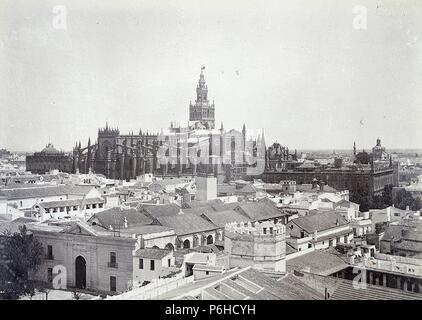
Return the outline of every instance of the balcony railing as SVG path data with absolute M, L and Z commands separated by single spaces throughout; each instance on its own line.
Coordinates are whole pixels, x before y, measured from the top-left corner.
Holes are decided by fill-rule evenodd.
M 118 263 L 116 262 L 108 262 L 107 265 L 109 268 L 118 268 Z
M 46 254 L 45 257 L 46 260 L 54 260 L 54 255 L 50 254 Z

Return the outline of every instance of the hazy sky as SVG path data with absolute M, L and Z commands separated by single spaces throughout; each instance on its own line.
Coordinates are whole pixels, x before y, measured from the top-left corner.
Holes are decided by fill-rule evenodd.
M 125 133 L 141 129 L 158 132 L 161 127 L 168 127 L 171 120 L 187 124 L 189 99 L 194 100 L 201 64 L 206 66 L 205 75 L 211 100 L 215 100 L 217 127 L 223 120 L 225 128 L 240 128 L 244 122 L 248 128 L 265 128 L 267 145 L 276 140 L 292 149 L 326 148 L 331 149 L 351 148 L 355 139 L 358 149 L 372 147 L 379 136 L 387 148 L 422 148 L 422 0 L 360 1 L 317 0 L 281 1 L 192 1 L 87 1 L 61 1 L 0 0 L 0 146 L 13 150 L 41 150 L 50 139 L 57 148 L 71 149 L 79 138 L 85 145 L 89 136 L 95 140 L 97 129 L 107 121 Z M 354 9 L 357 4 L 367 7 L 367 29 L 353 29 Z M 55 5 L 64 5 L 67 10 L 67 29 L 57 29 L 53 27 Z

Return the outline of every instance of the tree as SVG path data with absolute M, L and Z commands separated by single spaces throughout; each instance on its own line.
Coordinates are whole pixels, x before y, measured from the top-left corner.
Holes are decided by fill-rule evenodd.
M 382 195 L 377 195 L 373 197 L 372 201 L 371 208 L 376 209 L 383 209 L 392 205 L 393 204 L 392 191 L 393 186 L 391 185 L 386 185 L 383 190 Z
M 405 209 L 409 206 L 409 209 L 414 211 L 419 210 L 422 208 L 422 203 L 420 198 L 413 198 L 411 194 L 404 189 L 400 189 L 396 194 L 396 196 L 394 200 L 394 205 L 399 208 L 401 209 Z
M 390 184 L 385 186 L 382 195 L 383 205 L 386 207 L 391 206 L 393 203 L 393 194 L 392 196 L 393 185 Z
M 29 276 L 30 272 L 35 272 L 40 264 L 43 251 L 41 243 L 34 238 L 32 234 L 28 233 L 26 226 L 20 226 L 19 231 L 12 234 L 8 229 L 0 237 L 0 299 L 17 299 L 24 295 L 33 295 L 35 291 L 34 282 L 30 280 Z

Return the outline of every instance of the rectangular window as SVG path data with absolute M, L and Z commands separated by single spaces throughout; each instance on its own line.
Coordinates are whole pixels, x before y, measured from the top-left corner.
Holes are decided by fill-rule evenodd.
M 90 205 L 86 205 L 86 209 L 90 209 Z
M 116 277 L 114 276 L 110 276 L 110 291 L 112 292 L 116 292 Z
M 50 260 L 53 260 L 53 250 L 52 245 L 48 245 L 47 248 L 47 256 L 46 258 Z
M 93 204 L 92 207 L 94 209 L 96 209 L 97 205 L 95 204 Z
M 171 259 L 168 259 L 168 267 L 172 266 L 171 265 Z
M 264 226 L 263 230 L 263 234 L 266 234 L 267 232 L 267 230 Z
M 99 208 L 103 208 L 103 204 L 101 203 L 99 204 L 98 205 Z
M 77 206 L 73 206 L 73 210 L 76 211 L 78 210 L 78 207 Z
M 64 207 L 60 207 L 60 212 L 64 212 L 65 207 L 64 209 Z
M 301 231 L 300 234 L 300 238 L 304 238 L 305 236 L 305 235 L 304 231 Z
M 53 270 L 52 268 L 48 268 L 47 277 L 48 283 L 52 283 L 53 279 Z
M 117 268 L 118 264 L 117 266 L 117 261 L 116 252 L 110 252 L 110 260 L 108 264 L 109 267 L 113 268 Z
M 150 270 L 155 270 L 155 262 L 156 261 L 152 260 L 150 262 Z
M 139 269 L 143 269 L 143 259 L 139 259 Z

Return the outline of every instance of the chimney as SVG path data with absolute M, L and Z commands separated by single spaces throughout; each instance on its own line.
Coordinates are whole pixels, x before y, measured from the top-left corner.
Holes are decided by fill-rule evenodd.
M 128 228 L 128 224 L 127 219 L 128 218 L 124 217 L 124 228 Z

